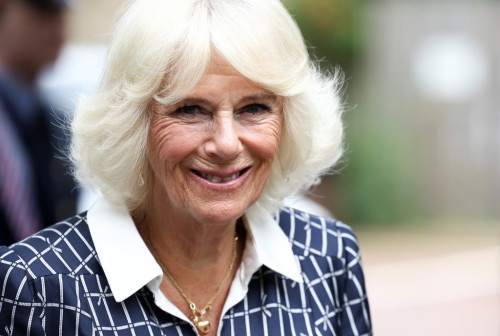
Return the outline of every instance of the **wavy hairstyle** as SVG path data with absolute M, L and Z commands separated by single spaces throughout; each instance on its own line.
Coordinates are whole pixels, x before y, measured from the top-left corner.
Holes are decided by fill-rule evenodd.
M 147 200 L 151 187 L 152 175 L 147 156 L 147 140 L 150 121 L 150 104 L 154 99 L 166 105 L 179 101 L 189 93 L 202 76 L 214 52 L 218 53 L 241 74 L 265 89 L 281 97 L 284 111 L 284 124 L 277 155 L 265 188 L 256 204 L 270 211 L 276 211 L 286 196 L 301 192 L 318 183 L 321 175 L 327 172 L 341 156 L 343 131 L 339 93 L 341 78 L 338 71 L 331 73 L 321 72 L 315 61 L 310 58 L 298 26 L 279 0 L 136 0 L 129 3 L 116 26 L 108 53 L 105 71 L 99 88 L 94 95 L 81 98 L 72 125 L 72 138 L 71 155 L 77 179 L 83 184 L 99 190 L 111 201 L 126 204 L 130 211 L 139 211 Z

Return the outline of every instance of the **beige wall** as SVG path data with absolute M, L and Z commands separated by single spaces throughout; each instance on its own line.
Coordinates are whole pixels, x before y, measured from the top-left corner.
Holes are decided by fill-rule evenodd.
M 119 9 L 127 1 L 123 0 L 75 0 L 70 11 L 69 24 L 69 41 L 79 43 L 106 43 L 113 24 L 117 15 Z

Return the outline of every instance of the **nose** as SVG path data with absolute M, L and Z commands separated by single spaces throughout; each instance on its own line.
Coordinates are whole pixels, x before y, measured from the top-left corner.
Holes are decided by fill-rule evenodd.
M 205 150 L 208 155 L 213 157 L 214 156 L 221 160 L 228 161 L 238 156 L 241 152 L 243 148 L 237 126 L 231 112 L 230 114 L 215 117 L 212 129 L 210 130 L 211 134 L 205 145 Z

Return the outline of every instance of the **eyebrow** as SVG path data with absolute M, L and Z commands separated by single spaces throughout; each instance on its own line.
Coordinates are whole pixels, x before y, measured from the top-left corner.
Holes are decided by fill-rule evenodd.
M 242 98 L 241 101 L 243 102 L 262 101 L 260 100 L 269 101 L 275 103 L 278 101 L 278 97 L 274 94 L 266 91 L 264 92 L 253 95 L 247 96 Z
M 278 100 L 278 96 L 272 93 L 265 91 L 247 96 L 245 96 L 239 100 L 241 101 L 239 102 L 246 103 L 258 101 L 263 101 L 271 103 L 276 103 Z M 181 100 L 178 104 L 201 105 L 211 105 L 212 103 L 210 99 L 203 97 L 187 97 Z

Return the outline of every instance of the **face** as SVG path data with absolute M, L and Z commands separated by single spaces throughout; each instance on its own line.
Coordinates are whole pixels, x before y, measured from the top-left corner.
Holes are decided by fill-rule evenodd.
M 282 108 L 278 98 L 241 75 L 233 68 L 216 56 L 201 79 L 189 95 L 176 105 L 166 106 L 154 103 L 152 107 L 152 118 L 150 130 L 148 155 L 150 164 L 154 172 L 153 202 L 155 209 L 162 208 L 167 215 L 173 214 L 175 219 L 184 218 L 191 219 L 204 223 L 223 223 L 232 222 L 242 215 L 248 207 L 254 203 L 262 193 L 276 155 L 282 127 Z
M 43 11 L 32 8 L 22 1 L 12 1 L 7 8 L 7 12 L 2 23 L 8 46 L 12 53 L 23 66 L 34 70 L 38 70 L 56 59 L 65 39 L 66 17 L 66 10 Z

